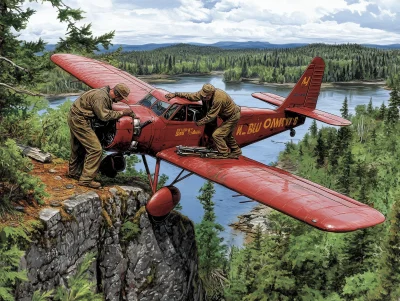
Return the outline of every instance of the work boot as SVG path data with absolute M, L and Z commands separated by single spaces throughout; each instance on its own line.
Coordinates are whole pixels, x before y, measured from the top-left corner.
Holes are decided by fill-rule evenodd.
M 205 156 L 208 158 L 217 159 L 228 159 L 229 154 L 213 153 L 209 153 Z
M 92 188 L 97 189 L 101 187 L 101 184 L 98 182 L 94 181 L 88 182 L 84 182 L 80 181 L 79 180 L 78 185 Z
M 79 180 L 80 176 L 80 175 L 69 174 L 68 172 L 67 177 L 71 179 Z
M 232 149 L 230 154 L 233 156 L 240 157 L 238 156 L 242 155 L 242 152 L 240 148 L 236 148 L 238 149 Z

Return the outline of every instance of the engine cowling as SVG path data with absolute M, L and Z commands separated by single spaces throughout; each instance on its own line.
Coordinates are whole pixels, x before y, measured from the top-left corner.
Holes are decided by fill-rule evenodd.
M 165 186 L 158 190 L 151 198 L 148 202 L 146 206 L 147 212 L 152 216 L 157 217 L 161 217 L 166 215 L 171 212 L 178 203 L 179 203 L 181 196 L 179 189 L 174 186 Z

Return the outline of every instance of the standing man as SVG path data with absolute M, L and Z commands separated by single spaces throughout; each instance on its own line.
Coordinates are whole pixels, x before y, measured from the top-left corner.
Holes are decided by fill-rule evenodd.
M 69 163 L 68 177 L 79 180 L 78 185 L 94 188 L 100 188 L 101 184 L 93 180 L 97 173 L 101 162 L 102 152 L 102 147 L 99 140 L 91 126 L 91 120 L 97 118 L 103 121 L 115 120 L 123 116 L 132 116 L 133 113 L 131 109 L 125 109 L 121 111 L 116 111 L 112 110 L 112 103 L 120 101 L 123 99 L 127 100 L 130 90 L 125 84 L 119 83 L 112 89 L 108 86 L 101 88 L 88 91 L 81 95 L 72 105 L 68 117 L 68 124 L 70 128 L 71 140 L 71 153 Z
M 207 107 L 207 115 L 196 123 L 196 125 L 200 126 L 213 121 L 219 116 L 224 122 L 212 133 L 213 140 L 219 153 L 212 157 L 215 158 L 238 158 L 242 153 L 233 135 L 233 132 L 240 118 L 240 107 L 236 105 L 230 96 L 224 91 L 220 89 L 216 89 L 212 84 L 204 84 L 200 91 L 193 93 L 186 93 L 178 92 L 166 94 L 165 97 L 169 100 L 174 97 L 181 97 L 191 101 L 202 101 Z

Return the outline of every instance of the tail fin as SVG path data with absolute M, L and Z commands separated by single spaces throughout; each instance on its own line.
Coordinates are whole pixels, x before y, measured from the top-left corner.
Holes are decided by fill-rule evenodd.
M 324 73 L 325 64 L 322 58 L 316 56 L 311 62 L 301 77 L 285 100 L 282 104 L 277 110 L 282 111 L 287 108 L 294 107 L 306 107 L 311 109 L 315 109 L 317 102 Z

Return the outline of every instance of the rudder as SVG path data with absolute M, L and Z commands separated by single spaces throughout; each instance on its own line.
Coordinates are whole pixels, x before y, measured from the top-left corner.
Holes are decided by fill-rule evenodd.
M 280 111 L 290 107 L 306 107 L 311 109 L 315 109 L 317 102 L 323 77 L 325 65 L 324 60 L 320 57 L 315 57 L 308 66 L 307 68 L 288 96 L 282 104 L 277 110 Z

